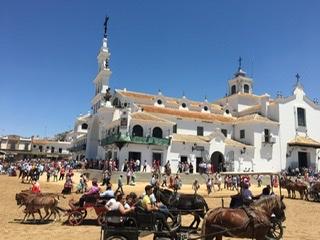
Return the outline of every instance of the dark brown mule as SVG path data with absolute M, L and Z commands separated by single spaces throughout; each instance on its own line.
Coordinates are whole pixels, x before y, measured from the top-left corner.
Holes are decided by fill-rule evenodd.
M 259 240 L 264 240 L 266 235 L 268 234 L 272 226 L 271 222 L 272 214 L 275 214 L 277 219 L 284 221 L 285 219 L 285 206 L 282 200 L 284 198 L 274 195 L 262 198 L 254 202 L 247 210 L 243 208 L 232 209 L 228 208 L 217 208 L 208 211 L 204 219 L 202 227 L 202 239 L 209 240 L 215 239 L 217 240 L 221 240 L 223 236 L 242 238 L 253 238 Z

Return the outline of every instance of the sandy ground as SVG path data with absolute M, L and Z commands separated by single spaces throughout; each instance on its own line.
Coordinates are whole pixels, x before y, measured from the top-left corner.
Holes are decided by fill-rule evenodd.
M 29 188 L 30 184 L 23 184 L 15 177 L 10 177 L 2 175 L 0 178 L 0 209 L 0 239 L 33 240 L 49 240 L 53 239 L 58 240 L 72 239 L 81 240 L 96 240 L 100 239 L 100 228 L 96 223 L 96 215 L 93 209 L 89 211 L 87 218 L 81 226 L 72 227 L 63 223 L 67 218 L 65 215 L 60 222 L 41 224 L 27 223 L 22 225 L 20 222 L 24 215 L 21 209 L 18 208 L 15 201 L 15 194 L 23 189 Z M 315 203 L 299 200 L 284 199 L 287 207 L 286 214 L 287 219 L 285 225 L 284 239 L 320 239 L 320 203 Z M 236 193 L 231 191 L 223 190 L 208 197 L 205 191 L 204 184 L 200 189 L 199 193 L 204 195 L 210 208 L 221 207 L 221 199 L 219 196 L 226 196 Z M 44 177 L 40 180 L 42 192 L 59 192 L 62 190 L 63 182 L 45 182 Z M 141 183 L 134 186 L 125 186 L 124 189 L 126 193 L 133 191 L 139 194 L 143 192 L 145 183 Z M 71 194 L 65 199 L 61 199 L 60 206 L 67 209 L 67 203 L 70 198 L 79 199 L 81 195 Z M 182 191 L 185 192 L 191 192 L 191 185 L 184 185 Z M 183 222 L 191 222 L 191 217 L 184 217 Z M 227 207 L 229 203 L 229 200 L 227 196 L 223 199 Z M 252 188 L 255 193 L 258 193 L 262 190 L 255 187 Z M 147 236 L 140 239 L 151 240 L 153 236 Z M 76 183 L 79 175 L 76 174 L 75 179 Z

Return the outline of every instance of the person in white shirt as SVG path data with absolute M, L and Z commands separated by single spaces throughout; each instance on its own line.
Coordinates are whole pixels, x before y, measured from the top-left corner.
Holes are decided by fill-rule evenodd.
M 126 198 L 124 194 L 121 193 L 116 196 L 116 199 L 113 198 L 108 201 L 105 206 L 105 208 L 109 211 L 114 211 L 118 210 L 123 215 L 128 213 L 132 211 L 134 211 L 135 208 L 133 207 L 129 207 L 131 208 L 125 209 L 124 207 L 126 200 Z

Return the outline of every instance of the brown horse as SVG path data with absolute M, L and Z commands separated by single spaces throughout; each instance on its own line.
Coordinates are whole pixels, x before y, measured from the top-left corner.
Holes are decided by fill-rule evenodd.
M 25 206 L 27 208 L 23 211 L 25 212 L 25 216 L 22 222 L 26 221 L 30 215 L 32 215 L 34 220 L 34 213 L 38 212 L 40 216 L 40 220 L 46 219 L 50 218 L 53 213 L 55 222 L 57 213 L 60 220 L 60 215 L 59 211 L 63 211 L 63 209 L 62 209 L 57 206 L 59 201 L 57 195 L 55 194 L 50 193 L 46 194 L 39 194 L 31 193 L 26 191 L 16 194 L 16 197 L 17 205 L 21 206 Z M 46 214 L 43 219 L 42 217 L 40 211 L 41 208 L 44 208 Z
M 274 195 L 265 197 L 254 202 L 250 207 L 233 209 L 227 208 L 218 208 L 209 210 L 204 219 L 202 227 L 202 239 L 209 240 L 215 239 L 217 240 L 221 240 L 223 236 L 242 238 L 253 238 L 259 240 L 263 240 L 270 230 L 272 226 L 271 222 L 272 214 L 275 214 L 276 218 L 282 221 L 285 221 L 285 206 L 282 200 L 284 198 Z
M 288 192 L 288 198 L 294 198 L 295 200 L 296 196 L 295 191 L 298 191 L 300 195 L 300 199 L 302 200 L 305 196 L 306 199 L 307 195 L 307 191 L 308 187 L 305 183 L 296 181 L 297 182 L 295 182 L 288 178 L 284 178 L 280 180 L 280 183 L 281 187 L 286 188 Z

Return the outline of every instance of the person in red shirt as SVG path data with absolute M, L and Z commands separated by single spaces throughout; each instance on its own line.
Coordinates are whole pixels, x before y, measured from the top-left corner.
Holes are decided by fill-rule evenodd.
M 37 181 L 37 180 L 34 179 L 32 182 L 31 192 L 34 193 L 41 193 L 41 190 L 40 185 Z

